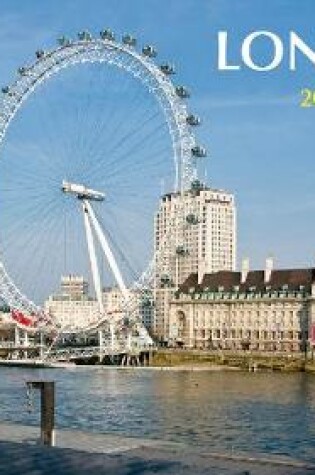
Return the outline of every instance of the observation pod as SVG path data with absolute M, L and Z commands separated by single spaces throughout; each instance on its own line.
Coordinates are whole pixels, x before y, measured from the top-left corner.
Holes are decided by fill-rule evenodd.
M 171 285 L 171 279 L 169 275 L 167 274 L 162 274 L 160 279 L 161 283 L 163 286 L 167 286 Z
M 160 65 L 160 69 L 164 74 L 168 75 L 172 75 L 175 74 L 175 70 L 174 66 L 167 63 Z
M 78 39 L 81 41 L 91 41 L 92 39 L 92 37 L 91 33 L 85 30 L 83 31 L 78 33 Z
M 175 89 L 176 93 L 178 96 L 179 97 L 185 99 L 183 98 L 188 98 L 190 97 L 190 93 L 188 89 L 186 87 L 182 86 L 177 86 Z
M 157 56 L 157 52 L 155 48 L 154 47 L 150 45 L 147 45 L 143 47 L 142 51 L 143 55 L 144 55 L 148 57 L 152 58 Z
M 22 67 L 18 68 L 18 73 L 22 76 L 26 76 L 28 72 L 28 69 L 25 67 Z
M 12 89 L 8 86 L 3 86 L 1 90 L 3 94 L 8 95 L 6 96 L 12 97 L 16 95 L 16 93 L 10 90 Z
M 141 301 L 141 306 L 144 307 L 151 307 L 153 306 L 153 302 L 151 298 L 147 296 L 144 296 Z
M 100 34 L 101 39 L 111 41 L 115 41 L 115 37 L 113 32 L 109 29 L 105 29 L 101 31 Z
M 206 157 L 207 156 L 207 152 L 205 148 L 201 146 L 197 145 L 191 149 L 193 156 L 200 158 Z
M 37 59 L 40 59 L 44 57 L 45 55 L 45 51 L 41 49 L 42 50 L 37 50 L 35 53 Z
M 122 41 L 125 45 L 133 47 L 136 46 L 136 42 L 137 42 L 135 37 L 134 37 L 129 34 L 126 34 L 122 37 Z
M 186 121 L 189 125 L 194 126 L 200 125 L 201 121 L 201 120 L 198 116 L 191 114 L 188 117 L 187 115 Z
M 181 245 L 177 246 L 176 250 L 176 254 L 179 256 L 185 256 L 189 254 L 188 250 L 186 249 L 184 245 Z
M 191 186 L 191 190 L 194 191 L 199 191 L 203 189 L 204 187 L 202 183 L 198 180 L 194 180 L 193 182 L 192 180 Z
M 57 42 L 61 47 L 68 46 L 71 44 L 70 40 L 64 36 L 62 36 L 57 39 Z
M 195 214 L 191 213 L 186 216 L 186 222 L 189 224 L 193 225 L 197 225 L 199 223 L 199 219 L 198 218 Z

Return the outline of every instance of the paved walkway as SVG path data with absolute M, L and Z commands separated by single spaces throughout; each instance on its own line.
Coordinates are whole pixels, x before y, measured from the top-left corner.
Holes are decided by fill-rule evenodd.
M 219 454 L 201 453 L 188 448 L 184 445 L 159 441 L 154 441 L 110 435 L 95 434 L 68 430 L 58 430 L 56 436 L 56 447 L 50 448 L 40 446 L 38 442 L 39 429 L 15 424 L 4 424 L 0 423 L 0 475 L 79 475 L 84 474 L 95 475 L 148 475 L 155 474 L 178 475 L 197 474 L 222 475 L 315 475 L 315 466 L 287 459 L 264 459 L 245 456 L 230 456 Z

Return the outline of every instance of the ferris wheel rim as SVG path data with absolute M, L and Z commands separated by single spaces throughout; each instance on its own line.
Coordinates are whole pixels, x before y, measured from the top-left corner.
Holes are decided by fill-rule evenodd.
M 174 84 L 159 68 L 150 58 L 139 53 L 133 48 L 124 44 L 103 39 L 91 39 L 87 41 L 73 41 L 68 45 L 55 48 L 36 61 L 27 69 L 28 73 L 19 77 L 10 88 L 10 94 L 3 96 L 0 118 L 0 149 L 5 139 L 7 131 L 12 121 L 29 97 L 38 87 L 52 76 L 73 65 L 88 62 L 103 62 L 117 66 L 139 79 L 142 83 L 156 98 L 163 111 L 172 142 L 174 163 L 176 172 L 175 191 L 182 193 L 189 187 L 191 182 L 197 176 L 191 151 L 195 143 L 194 137 L 186 121 L 188 115 L 186 107 L 182 100 L 177 96 Z M 4 286 L 7 293 L 7 300 L 16 303 L 33 312 L 42 309 L 18 289 L 0 259 L 0 288 Z M 154 256 L 133 288 L 138 289 L 147 288 L 155 265 L 156 256 Z M 106 316 L 94 323 L 83 328 L 72 328 L 76 333 L 96 328 L 106 320 Z M 132 68 L 137 65 L 143 67 L 145 72 Z M 124 63 L 124 55 L 132 61 Z M 154 79 L 155 87 L 149 81 Z M 118 63 L 119 54 L 123 55 Z M 47 323 L 51 322 L 46 315 Z M 166 111 L 166 104 L 170 106 Z M 110 57 L 105 54 L 112 53 Z

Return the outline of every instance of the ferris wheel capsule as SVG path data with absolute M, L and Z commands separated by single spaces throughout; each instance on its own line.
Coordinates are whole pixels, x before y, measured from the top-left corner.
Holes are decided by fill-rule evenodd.
M 201 121 L 201 120 L 198 116 L 191 114 L 187 116 L 186 121 L 189 125 L 194 126 L 200 125 Z
M 122 37 L 122 42 L 126 45 L 133 47 L 136 45 L 136 38 L 130 35 L 131 34 L 127 34 Z
M 162 274 L 160 280 L 162 285 L 167 286 L 165 285 L 170 285 L 171 283 L 171 277 L 167 274 Z
M 192 151 L 193 156 L 200 158 L 206 157 L 207 156 L 207 152 L 205 148 L 206 147 L 204 147 L 197 145 L 193 147 L 192 147 L 191 151 Z
M 109 29 L 105 29 L 101 31 L 100 34 L 101 39 L 111 41 L 115 41 L 115 36 L 113 32 Z
M 91 33 L 85 30 L 78 33 L 78 39 L 81 41 L 90 41 L 92 40 L 92 36 Z
M 197 225 L 199 223 L 199 219 L 198 218 L 195 214 L 191 213 L 186 216 L 186 222 L 189 224 L 193 225 Z
M 22 67 L 18 68 L 18 73 L 22 76 L 26 76 L 28 72 L 28 69 L 25 67 Z
M 35 53 L 35 54 L 38 60 L 39 59 L 40 59 L 44 57 L 45 55 L 45 51 L 41 49 L 39 51 L 38 49 Z
M 166 75 L 172 75 L 176 73 L 175 68 L 174 66 L 167 63 L 160 65 L 160 70 Z
M 10 88 L 7 86 L 3 86 L 1 90 L 3 94 L 8 94 L 10 92 Z
M 57 43 L 61 46 L 69 46 L 71 43 L 69 39 L 64 36 L 62 36 L 57 39 Z
M 153 306 L 153 302 L 151 298 L 149 297 L 151 296 L 145 295 L 144 295 L 141 300 L 141 306 L 145 307 L 149 307 Z
M 157 52 L 155 48 L 154 47 L 150 45 L 147 45 L 143 47 L 142 52 L 145 56 L 150 57 L 152 58 L 157 56 Z
M 191 186 L 191 190 L 194 191 L 200 191 L 203 187 L 202 182 L 201 184 L 200 180 L 194 180 L 193 182 L 192 180 Z
M 178 97 L 183 98 L 188 98 L 190 97 L 190 93 L 188 89 L 186 87 L 182 86 L 176 86 L 175 90 Z
M 188 254 L 188 250 L 186 249 L 184 245 L 181 245 L 177 246 L 176 250 L 176 254 L 179 256 L 186 256 Z

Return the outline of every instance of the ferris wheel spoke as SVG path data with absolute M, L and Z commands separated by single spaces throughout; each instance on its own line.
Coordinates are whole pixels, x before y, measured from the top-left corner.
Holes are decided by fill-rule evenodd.
M 137 153 L 140 146 L 146 141 L 142 138 L 135 144 L 126 152 L 123 154 L 117 155 L 117 152 L 111 154 L 115 158 L 106 165 L 111 172 L 107 175 L 108 178 L 115 174 L 118 169 L 118 172 L 122 171 L 125 166 L 125 161 L 129 161 L 133 164 L 141 159 L 143 162 L 142 154 Z M 145 125 L 149 123 L 151 119 L 147 119 L 147 121 L 143 124 L 138 125 L 137 129 L 133 130 L 128 134 L 128 138 L 133 135 L 133 139 L 137 136 L 136 132 L 139 130 L 145 131 Z M 90 174 L 88 176 L 88 180 L 92 180 L 99 172 L 104 164 L 100 163 L 92 169 Z M 148 141 L 151 134 L 158 133 L 163 127 L 160 123 L 152 132 L 145 137 Z M 119 145 L 116 150 L 120 150 Z
M 45 216 L 47 216 L 50 209 L 55 203 L 55 199 L 53 199 L 48 203 L 42 204 L 27 212 L 23 208 L 24 215 L 19 219 L 15 220 L 13 225 L 6 229 L 5 234 L 3 230 L 0 236 L 0 239 L 2 243 L 2 249 L 5 249 L 6 246 L 11 247 L 13 242 L 18 242 L 19 238 L 25 239 L 24 238 L 29 230 L 33 230 L 37 223 L 41 226 L 43 226 L 45 222 Z M 39 235 L 35 233 L 34 234 L 30 233 L 30 239 Z M 40 221 L 38 220 L 40 215 Z M 43 216 L 44 210 L 45 212 Z
M 136 88 L 134 94 L 128 98 L 125 98 L 126 104 L 128 104 L 128 121 L 126 121 L 125 113 L 118 115 L 117 112 L 115 117 L 111 118 L 110 122 L 113 124 L 113 128 L 110 131 L 109 137 L 111 138 L 111 143 L 113 144 L 109 152 L 110 153 L 114 151 L 116 147 L 117 137 L 119 142 L 120 140 L 128 131 L 135 118 L 139 112 L 143 113 L 142 106 L 144 97 L 140 88 Z M 115 111 L 119 112 L 118 107 Z M 119 136 L 117 136 L 119 132 Z
M 119 108 L 114 106 L 113 102 L 111 102 L 112 109 L 108 108 L 109 109 L 105 119 L 101 117 L 101 119 L 98 126 L 94 128 L 98 133 L 98 134 L 91 143 L 93 143 L 90 152 L 90 156 L 94 156 L 97 151 L 103 149 L 102 145 L 104 142 L 104 136 L 106 140 L 109 136 L 113 141 L 117 132 L 121 130 L 121 124 L 125 124 L 126 122 L 119 112 Z M 123 83 L 120 89 L 120 93 L 123 98 L 125 94 L 128 91 L 128 86 L 130 82 L 130 78 L 126 75 L 125 75 Z M 135 104 L 136 100 L 139 100 L 139 91 L 138 89 L 128 101 L 130 105 L 129 108 L 134 109 Z M 107 131 L 106 134 L 103 132 Z
M 45 255 L 43 251 L 42 241 L 42 237 L 38 234 L 29 233 L 29 236 L 25 235 L 23 241 L 21 244 L 22 246 L 27 244 L 29 249 L 28 255 L 26 259 L 24 258 L 20 263 L 19 261 L 14 269 L 15 280 L 20 284 L 23 283 L 23 287 L 27 286 L 33 296 L 37 296 L 35 290 L 37 286 L 41 286 L 45 280 L 45 268 L 42 262 Z M 36 279 L 30 277 L 36 275 L 42 275 L 42 279 Z M 41 254 L 43 257 L 40 259 Z
M 12 248 L 12 242 L 18 245 L 20 241 L 23 247 L 25 238 L 29 237 L 30 240 L 37 239 L 38 233 L 34 233 L 34 227 L 42 226 L 45 222 L 45 216 L 42 216 L 40 222 L 38 222 L 38 212 L 34 212 L 33 214 L 29 214 L 24 220 L 21 219 L 16 223 L 12 226 L 9 227 L 5 234 L 2 231 L 1 237 L 2 249 L 6 250 L 6 245 L 8 248 Z M 37 221 L 34 220 L 36 216 Z
M 93 148 L 91 152 L 90 151 L 90 156 L 94 156 L 97 166 L 91 169 L 87 174 L 88 178 L 90 178 L 90 175 L 97 171 L 98 169 L 102 167 L 102 159 L 109 157 L 113 157 L 115 155 L 115 151 L 123 140 L 124 136 L 115 142 L 115 138 L 118 132 L 122 133 L 121 123 L 125 119 L 122 116 L 118 122 L 112 134 L 108 131 L 105 137 L 112 144 L 109 149 L 107 142 L 104 148 L 99 141 L 95 143 Z M 111 164 L 116 162 L 114 158 L 109 161 L 107 161 L 106 166 L 110 169 Z M 130 131 L 125 135 L 126 139 L 130 134 Z M 100 138 L 104 143 L 104 138 L 100 134 Z M 105 129 L 103 127 L 102 131 Z
M 109 240 L 117 254 L 120 260 L 127 269 L 129 273 L 132 277 L 136 278 L 139 273 L 141 266 L 135 266 L 135 261 L 131 262 L 131 260 L 127 257 L 127 253 L 123 249 L 123 247 L 113 235 L 108 226 L 105 224 L 103 219 L 99 215 L 98 218 L 101 224 L 103 229 L 104 229 Z M 124 238 L 124 243 L 128 243 L 128 239 L 127 242 Z M 117 229 L 117 220 L 115 226 Z M 118 226 L 120 229 L 121 230 L 121 226 Z M 110 212 L 107 214 L 110 215 Z M 115 217 L 114 218 L 115 221 Z
M 148 141 L 151 136 L 151 134 L 147 134 L 144 139 L 142 136 L 135 144 L 131 145 L 133 146 L 129 149 L 128 153 L 126 153 L 117 157 L 117 163 L 121 164 L 120 165 L 119 167 L 113 167 L 113 169 L 111 173 L 109 173 L 108 178 L 117 173 L 119 173 L 123 170 L 124 166 L 124 159 L 127 159 L 134 154 L 136 154 L 136 152 L 140 153 L 140 151 L 144 145 L 146 141 Z M 154 132 L 156 133 L 160 130 L 162 126 L 160 125 L 153 131 L 153 135 L 154 137 Z M 137 161 L 137 158 L 135 158 L 135 161 Z

